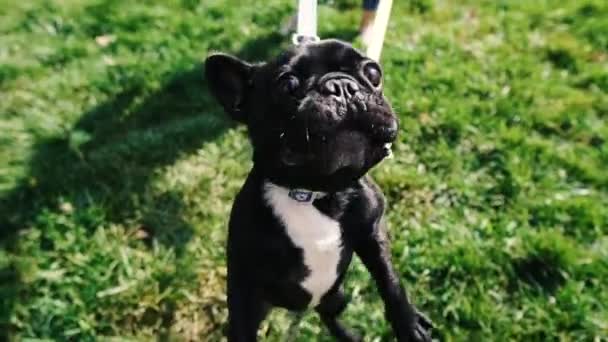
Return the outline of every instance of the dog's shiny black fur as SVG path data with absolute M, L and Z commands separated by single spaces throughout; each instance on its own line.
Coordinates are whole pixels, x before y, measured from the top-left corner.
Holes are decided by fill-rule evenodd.
M 345 342 L 360 339 L 338 323 L 338 316 L 347 304 L 340 285 L 354 252 L 360 257 L 375 281 L 385 304 L 386 314 L 398 341 L 430 341 L 431 322 L 420 314 L 409 301 L 391 262 L 389 246 L 383 221 L 384 199 L 380 190 L 365 173 L 389 153 L 387 145 L 396 138 L 398 124 L 396 115 L 382 93 L 382 73 L 379 65 L 364 56 L 348 44 L 332 39 L 291 48 L 267 63 L 250 64 L 228 55 L 212 54 L 206 61 L 206 75 L 211 91 L 232 118 L 247 125 L 253 149 L 253 167 L 234 203 L 230 219 L 228 242 L 228 279 L 229 341 L 256 341 L 257 328 L 273 305 L 299 311 L 308 306 L 312 296 L 299 284 L 308 274 L 301 250 L 294 245 L 263 196 L 263 183 L 270 182 L 290 189 L 302 188 L 327 194 L 311 203 L 321 212 L 340 223 L 343 247 L 338 268 L 338 279 L 315 308 L 333 336 Z

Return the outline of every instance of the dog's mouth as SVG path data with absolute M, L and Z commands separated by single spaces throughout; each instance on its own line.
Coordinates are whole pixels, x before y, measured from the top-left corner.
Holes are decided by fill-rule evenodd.
M 382 161 L 393 157 L 393 142 L 385 142 L 373 141 L 362 132 L 354 131 L 345 131 L 337 133 L 331 137 L 327 136 L 327 143 L 323 142 L 317 135 L 311 134 L 310 146 L 301 139 L 297 140 L 299 144 L 288 144 L 286 140 L 282 143 L 276 160 L 278 168 L 275 181 L 281 184 L 292 187 L 300 187 L 320 191 L 334 191 L 345 187 L 361 177 L 373 167 Z
M 385 158 L 390 159 L 391 159 L 394 157 L 392 149 L 392 143 L 388 142 L 390 143 L 386 143 L 383 145 L 383 149 L 385 154 Z
M 335 164 L 330 160 L 336 160 L 336 164 L 354 164 L 364 165 L 375 164 L 386 158 L 393 158 L 393 148 L 394 133 L 389 133 L 390 137 L 386 137 L 383 130 L 378 130 L 379 133 L 372 133 L 360 129 L 352 129 L 327 132 L 310 130 L 306 127 L 308 123 L 303 123 L 300 127 L 286 134 L 281 134 L 279 153 L 279 159 L 282 164 L 289 167 L 323 163 L 328 164 Z M 380 140 L 377 139 L 380 133 Z

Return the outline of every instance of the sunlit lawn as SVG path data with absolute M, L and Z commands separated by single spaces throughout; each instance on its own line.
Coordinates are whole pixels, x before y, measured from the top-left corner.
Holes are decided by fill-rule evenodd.
M 282 22 L 294 13 L 295 1 L 273 0 L 258 3 L 230 0 L 191 1 L 0 1 L 0 340 L 34 338 L 93 340 L 111 336 L 123 339 L 221 340 L 226 317 L 224 248 L 229 207 L 251 164 L 245 130 L 228 122 L 208 93 L 200 63 L 210 51 L 223 50 L 253 60 L 264 60 L 291 42 L 277 33 Z M 598 341 L 608 336 L 608 4 L 602 0 L 560 1 L 411 1 L 395 1 L 382 61 L 386 75 L 386 92 L 401 118 L 402 128 L 393 158 L 372 172 L 387 196 L 395 263 L 417 305 L 436 322 L 439 341 Z M 362 265 L 356 262 L 347 279 L 347 291 L 352 300 L 344 319 L 371 341 L 387 341 L 390 334 L 377 293 Z M 356 35 L 360 2 L 341 0 L 320 6 L 320 35 L 351 40 Z M 265 340 L 276 341 L 286 332 L 290 317 L 277 310 L 260 330 Z M 331 340 L 312 312 L 301 323 L 298 341 Z

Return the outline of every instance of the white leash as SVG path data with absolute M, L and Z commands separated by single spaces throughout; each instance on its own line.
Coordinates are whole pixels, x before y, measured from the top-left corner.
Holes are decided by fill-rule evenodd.
M 392 0 L 381 0 L 378 8 L 372 29 L 372 39 L 371 43 L 368 47 L 366 52 L 367 56 L 374 60 L 379 62 L 380 57 L 387 28 L 389 20 L 392 4 Z
M 306 43 L 319 41 L 317 34 L 317 0 L 299 0 L 298 4 L 297 23 L 297 31 L 292 37 L 292 41 L 294 45 L 298 45 Z M 388 24 L 393 0 L 381 0 L 377 12 L 372 29 L 372 39 L 371 43 L 368 47 L 366 53 L 372 60 L 379 61 Z
M 297 45 L 309 42 L 314 42 L 319 40 L 317 33 L 317 0 L 299 0 L 298 6 L 297 23 L 297 32 L 293 35 L 292 40 L 293 44 Z

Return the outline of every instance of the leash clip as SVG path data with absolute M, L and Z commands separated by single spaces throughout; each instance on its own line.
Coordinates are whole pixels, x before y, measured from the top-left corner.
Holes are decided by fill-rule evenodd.
M 292 37 L 293 44 L 298 45 L 319 41 L 319 37 L 317 35 L 317 0 L 299 0 L 298 4 L 297 23 L 297 32 Z
M 298 45 L 312 43 L 317 42 L 321 39 L 317 36 L 312 36 L 297 34 L 293 34 L 292 37 L 292 42 L 294 45 Z

